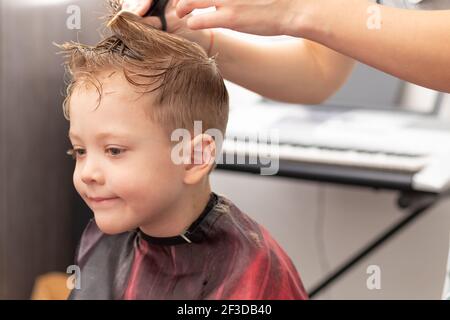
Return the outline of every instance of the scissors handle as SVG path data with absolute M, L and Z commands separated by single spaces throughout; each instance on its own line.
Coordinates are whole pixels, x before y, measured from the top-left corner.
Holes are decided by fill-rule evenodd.
M 167 31 L 167 24 L 165 16 L 165 11 L 167 4 L 170 0 L 153 0 L 153 2 L 150 8 L 144 16 L 144 17 L 153 16 L 158 16 L 161 21 L 162 25 L 162 29 L 163 31 Z

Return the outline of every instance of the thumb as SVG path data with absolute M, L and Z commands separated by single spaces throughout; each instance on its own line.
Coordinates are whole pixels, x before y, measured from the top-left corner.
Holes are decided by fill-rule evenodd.
M 230 24 L 229 19 L 225 13 L 219 10 L 215 11 L 190 16 L 187 20 L 187 25 L 189 29 L 196 30 L 200 29 L 219 28 L 229 28 Z

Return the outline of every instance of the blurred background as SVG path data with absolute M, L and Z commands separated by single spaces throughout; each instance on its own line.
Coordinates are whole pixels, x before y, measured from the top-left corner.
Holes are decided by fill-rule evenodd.
M 0 299 L 30 299 L 38 276 L 53 272 L 65 273 L 68 266 L 73 264 L 74 252 L 82 231 L 91 214 L 75 191 L 72 184 L 73 160 L 64 153 L 70 147 L 67 136 L 68 122 L 63 118 L 62 105 L 65 90 L 62 58 L 55 53 L 59 50 L 52 44 L 72 40 L 94 44 L 100 39 L 100 16 L 106 13 L 104 0 L 67 1 L 57 0 L 1 0 L 0 5 Z M 213 190 L 230 198 L 244 211 L 268 228 L 292 258 L 300 273 L 305 286 L 310 289 L 332 270 L 384 229 L 394 224 L 405 216 L 396 205 L 398 194 L 397 190 L 377 190 L 373 188 L 279 177 L 252 175 L 240 171 L 216 170 L 212 175 Z M 449 202 L 444 199 L 414 223 L 407 227 L 325 290 L 315 297 L 321 299 L 440 299 L 443 289 L 450 230 Z M 349 107 L 395 114 L 399 112 L 416 115 L 421 119 L 437 120 L 444 131 L 450 129 L 450 99 L 448 95 L 413 85 L 358 63 L 346 85 L 323 105 L 321 111 L 327 113 Z M 230 92 L 232 108 L 271 102 L 232 83 L 227 83 Z M 381 288 L 371 291 L 366 284 L 368 276 L 367 267 L 371 265 L 378 265 L 381 271 Z M 252 41 L 285 41 L 285 37 L 252 37 L 235 33 Z M 70 18 L 79 11 L 79 22 Z

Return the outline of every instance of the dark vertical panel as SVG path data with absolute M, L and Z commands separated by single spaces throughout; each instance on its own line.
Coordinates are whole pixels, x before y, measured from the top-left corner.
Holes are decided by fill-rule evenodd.
M 3 58 L 4 54 L 3 38 L 3 18 L 3 2 L 0 2 L 0 298 L 6 296 L 4 279 L 5 279 L 6 258 L 5 254 L 6 236 L 5 223 L 6 201 L 6 185 L 5 181 L 6 171 L 5 159 L 6 149 L 5 128 L 4 105 L 4 94 L 3 90 L 4 76 L 3 64 L 4 64 Z
M 100 22 L 92 17 L 101 13 L 104 1 L 44 1 L 51 4 L 45 6 L 37 1 L 1 0 L 0 11 L 1 30 L 0 47 L 1 60 L 0 97 L 0 229 L 0 298 L 28 298 L 36 275 L 55 270 L 63 271 L 72 263 L 74 247 L 74 226 L 80 220 L 73 216 L 80 204 L 72 184 L 73 161 L 64 153 L 68 146 L 67 134 L 68 124 L 63 116 L 61 106 L 64 92 L 62 60 L 51 43 L 74 39 L 98 39 L 96 30 Z M 71 4 L 78 4 L 82 10 L 82 30 L 72 30 L 66 28 L 67 8 Z

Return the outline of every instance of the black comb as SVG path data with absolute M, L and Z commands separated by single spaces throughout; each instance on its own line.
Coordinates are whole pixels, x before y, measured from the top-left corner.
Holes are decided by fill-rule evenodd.
M 161 21 L 162 25 L 162 29 L 163 31 L 167 31 L 167 24 L 165 16 L 165 11 L 167 4 L 170 0 L 153 0 L 153 2 L 150 8 L 144 16 L 144 17 L 153 16 L 158 16 Z

